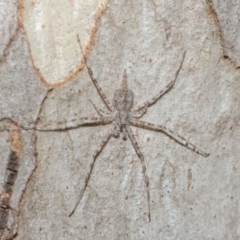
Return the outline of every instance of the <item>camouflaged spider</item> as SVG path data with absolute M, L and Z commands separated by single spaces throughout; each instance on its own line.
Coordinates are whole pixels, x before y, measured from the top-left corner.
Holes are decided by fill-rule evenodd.
M 86 123 L 83 124 L 93 124 L 97 125 L 106 124 L 111 124 L 112 126 L 102 140 L 100 144 L 94 153 L 92 162 L 90 165 L 90 170 L 86 177 L 84 186 L 80 193 L 79 199 L 73 210 L 69 216 L 73 214 L 81 200 L 88 185 L 89 180 L 93 170 L 95 162 L 98 156 L 111 137 L 118 137 L 121 132 L 123 136 L 124 141 L 129 137 L 136 152 L 141 161 L 147 191 L 148 211 L 148 218 L 151 222 L 150 203 L 149 180 L 146 171 L 146 166 L 144 161 L 144 157 L 140 149 L 135 136 L 130 127 L 131 125 L 137 127 L 155 131 L 161 132 L 173 139 L 180 144 L 205 157 L 209 156 L 209 154 L 202 151 L 184 138 L 163 126 L 150 123 L 138 120 L 140 118 L 146 113 L 147 109 L 172 88 L 178 76 L 183 64 L 185 57 L 185 51 L 180 66 L 176 72 L 174 80 L 167 84 L 163 89 L 150 99 L 141 104 L 134 107 L 134 93 L 128 88 L 127 81 L 127 75 L 126 70 L 124 70 L 123 79 L 120 88 L 115 91 L 112 103 L 109 102 L 106 96 L 93 75 L 91 68 L 88 66 L 86 57 L 83 53 L 79 38 L 78 39 L 89 75 L 99 94 L 105 105 L 109 111 L 107 112 L 98 108 L 96 105 L 91 102 L 99 115 L 99 117 L 93 117 L 95 118 L 87 117 L 81 119 Z

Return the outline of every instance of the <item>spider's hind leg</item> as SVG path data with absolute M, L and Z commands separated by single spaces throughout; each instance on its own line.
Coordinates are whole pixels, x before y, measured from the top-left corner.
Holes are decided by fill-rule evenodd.
M 144 159 L 144 157 L 137 142 L 136 138 L 134 134 L 129 126 L 126 126 L 126 129 L 130 139 L 137 154 L 141 161 L 143 172 L 145 180 L 145 182 L 147 193 L 148 212 L 148 218 L 150 223 L 151 221 L 150 202 L 150 196 L 149 183 L 149 179 L 146 172 L 146 167 Z
M 158 131 L 163 133 L 174 140 L 178 143 L 195 152 L 196 153 L 201 155 L 205 157 L 208 157 L 210 154 L 203 151 L 187 140 L 183 137 L 175 133 L 171 130 L 168 129 L 164 126 L 156 124 L 154 124 L 142 121 L 136 119 L 132 119 L 130 122 L 130 124 L 136 127 L 140 127 L 141 128 L 150 130 L 154 131 Z
M 97 158 L 99 154 L 100 154 L 104 147 L 106 145 L 113 133 L 113 128 L 111 128 L 104 137 L 103 139 L 96 150 L 95 151 L 93 155 L 93 159 L 90 165 L 90 170 L 85 179 L 84 187 L 83 188 L 80 193 L 79 198 L 74 208 L 70 214 L 69 215 L 70 218 L 74 213 L 77 207 L 81 201 L 88 185 L 93 169 Z

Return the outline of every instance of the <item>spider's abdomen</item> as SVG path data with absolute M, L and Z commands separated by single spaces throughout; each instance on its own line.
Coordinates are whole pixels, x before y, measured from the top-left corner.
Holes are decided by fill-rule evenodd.
M 121 112 L 122 111 L 129 112 L 133 106 L 134 100 L 134 94 L 131 90 L 127 89 L 119 89 L 114 92 L 113 105 L 117 110 Z

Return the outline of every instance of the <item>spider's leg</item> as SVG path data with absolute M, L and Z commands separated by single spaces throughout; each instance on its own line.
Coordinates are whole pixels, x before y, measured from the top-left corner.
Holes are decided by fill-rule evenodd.
M 144 175 L 146 188 L 147 192 L 148 210 L 148 214 L 149 222 L 151 222 L 150 204 L 150 198 L 149 183 L 149 179 L 146 172 L 146 167 L 144 159 L 144 157 L 137 142 L 136 138 L 134 134 L 129 126 L 126 126 L 126 127 L 128 134 L 129 137 L 136 152 L 141 161 L 143 172 Z
M 88 125 L 94 125 L 92 126 L 109 124 L 115 119 L 111 116 L 106 116 L 104 117 L 84 117 L 80 118 L 81 122 L 81 124 L 85 126 Z
M 131 113 L 130 113 L 132 117 L 136 118 L 140 118 L 147 112 L 148 106 L 146 106 L 141 109 L 137 111 L 131 111 Z
M 66 125 L 65 123 L 60 125 L 59 127 L 55 128 L 49 128 L 31 127 L 27 127 L 20 125 L 21 128 L 25 130 L 34 130 L 42 132 L 58 132 L 70 130 L 76 129 L 85 126 L 95 126 L 109 124 L 113 121 L 113 117 L 83 117 L 81 118 L 80 119 L 80 123 L 73 125 Z
M 74 213 L 77 207 L 81 201 L 82 198 L 85 192 L 93 170 L 96 160 L 99 154 L 103 149 L 112 135 L 113 129 L 115 128 L 111 128 L 104 137 L 97 149 L 95 151 L 93 157 L 93 159 L 90 165 L 90 170 L 85 179 L 84 187 L 83 188 L 80 193 L 79 198 L 74 208 L 70 214 L 69 215 L 70 218 Z
M 86 62 L 86 66 L 88 70 L 89 75 L 97 90 L 100 96 L 108 109 L 112 112 L 114 112 L 114 108 L 113 107 L 109 100 L 107 98 L 102 89 L 95 78 L 94 79 L 92 71 L 90 67 L 89 68 Z
M 175 78 L 169 83 L 159 92 L 150 99 L 147 101 L 146 101 L 139 105 L 135 106 L 132 110 L 132 112 L 136 112 L 140 111 L 144 108 L 147 107 L 147 108 L 154 104 L 157 100 L 165 94 L 172 88 L 178 77 L 180 71 L 182 67 L 185 57 L 186 52 L 184 52 L 182 60 L 180 65 L 178 69 L 175 74 Z
M 77 35 L 78 36 L 78 40 L 82 54 L 88 71 L 90 77 L 98 92 L 103 101 L 108 109 L 112 112 L 114 111 L 114 109 L 112 105 L 108 99 L 107 98 L 103 91 L 99 85 L 96 79 L 94 78 L 93 73 L 90 67 L 88 66 L 87 59 L 84 53 L 83 52 L 82 46 L 80 40 L 79 36 Z
M 163 133 L 173 139 L 180 144 L 201 155 L 205 157 L 209 157 L 209 153 L 206 153 L 198 148 L 183 137 L 177 134 L 172 131 L 161 125 L 154 124 L 142 121 L 135 119 L 131 119 L 130 122 L 131 125 L 142 128 L 154 131 L 159 131 Z
M 89 100 L 93 106 L 94 108 L 100 116 L 104 117 L 105 116 L 111 116 L 111 114 L 97 107 L 91 100 L 90 98 Z

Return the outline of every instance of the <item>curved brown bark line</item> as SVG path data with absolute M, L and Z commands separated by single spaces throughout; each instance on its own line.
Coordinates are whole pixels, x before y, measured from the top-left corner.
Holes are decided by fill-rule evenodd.
M 25 30 L 25 33 L 27 37 L 27 40 L 28 48 L 31 60 L 33 64 L 34 69 L 39 78 L 44 86 L 50 88 L 56 88 L 61 86 L 78 75 L 84 68 L 85 64 L 84 60 L 82 57 L 76 64 L 76 65 L 75 69 L 69 69 L 68 73 L 63 76 L 58 81 L 54 83 L 50 83 L 46 77 L 44 77 L 44 73 L 41 71 L 41 67 L 37 65 L 31 48 L 32 48 L 30 40 L 28 34 L 26 24 L 24 17 L 24 11 L 26 11 L 25 4 L 26 0 L 18 0 L 18 22 L 19 26 Z M 111 0 L 107 0 L 104 7 L 104 4 L 99 6 L 94 15 L 95 17 L 93 21 L 93 25 L 88 33 L 88 40 L 84 47 L 84 52 L 86 56 L 89 54 L 93 46 L 96 33 L 98 29 L 99 24 L 107 8 L 110 1 Z M 32 3 L 32 8 L 35 8 L 35 3 Z M 76 29 L 76 37 L 79 30 L 80 29 Z M 77 41 L 77 37 L 73 41 Z

